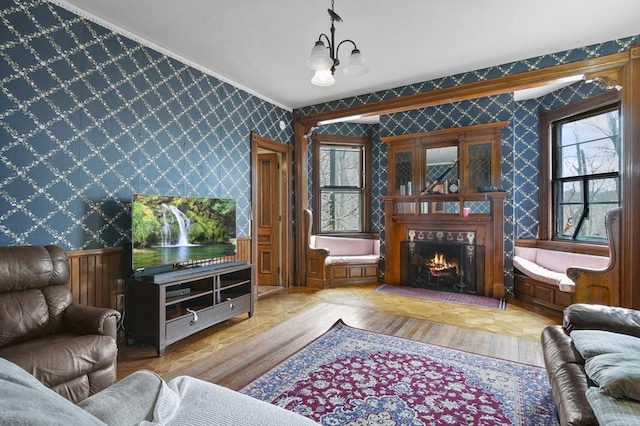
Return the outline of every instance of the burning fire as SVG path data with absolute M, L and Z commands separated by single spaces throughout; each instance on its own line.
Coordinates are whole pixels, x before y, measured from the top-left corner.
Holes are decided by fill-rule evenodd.
M 447 273 L 452 273 L 455 269 L 455 274 L 459 274 L 458 264 L 449 262 L 444 255 L 445 254 L 435 253 L 434 257 L 428 260 L 429 271 L 433 275 L 438 275 L 444 272 Z

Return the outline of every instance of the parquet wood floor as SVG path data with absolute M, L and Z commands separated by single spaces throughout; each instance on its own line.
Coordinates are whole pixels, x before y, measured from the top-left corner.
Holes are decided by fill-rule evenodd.
M 543 365 L 539 344 L 539 336 L 545 326 L 562 322 L 560 316 L 534 312 L 517 301 L 509 300 L 507 310 L 485 308 L 392 295 L 372 291 L 374 285 L 315 290 L 304 288 L 290 288 L 258 298 L 253 318 L 249 318 L 244 314 L 207 329 L 167 347 L 163 357 L 157 357 L 153 346 L 127 346 L 120 343 L 118 361 L 118 380 L 139 369 L 149 369 L 167 379 L 182 374 L 188 374 L 236 389 L 283 360 L 325 331 L 339 318 L 351 326 L 535 365 Z

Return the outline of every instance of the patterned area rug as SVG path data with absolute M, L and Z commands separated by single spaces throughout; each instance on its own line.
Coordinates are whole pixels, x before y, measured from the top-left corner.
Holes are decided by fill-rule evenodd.
M 557 425 L 556 415 L 546 372 L 542 368 L 352 328 L 339 320 L 330 330 L 285 361 L 243 388 L 240 392 L 296 412 L 325 425 L 530 425 Z
M 498 299 L 470 294 L 464 294 L 441 291 L 437 291 L 406 286 L 381 284 L 382 285 L 374 289 L 374 291 L 406 296 L 449 302 L 485 307 L 507 310 L 507 304 L 505 299 Z

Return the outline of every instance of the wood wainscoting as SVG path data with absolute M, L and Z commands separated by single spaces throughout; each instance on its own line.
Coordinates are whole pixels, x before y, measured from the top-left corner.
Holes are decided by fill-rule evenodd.
M 70 278 L 67 284 L 71 290 L 74 303 L 91 306 L 117 309 L 117 296 L 123 293 L 123 285 L 125 277 L 123 275 L 123 247 L 114 248 L 107 248 L 67 252 L 70 269 Z M 237 237 L 237 252 L 235 256 L 227 256 L 219 259 L 223 262 L 229 261 L 244 260 L 251 261 L 251 237 Z

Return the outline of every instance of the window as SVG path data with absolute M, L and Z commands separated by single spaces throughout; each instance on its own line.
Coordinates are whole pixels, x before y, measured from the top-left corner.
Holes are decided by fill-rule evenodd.
M 314 214 L 316 229 L 321 233 L 359 233 L 368 232 L 370 228 L 370 192 L 369 187 L 370 175 L 367 171 L 369 162 L 369 138 L 356 137 L 318 135 L 314 139 L 314 190 L 314 210 L 320 214 Z
M 550 133 L 551 171 L 551 238 L 557 240 L 567 240 L 585 242 L 606 242 L 605 217 L 608 211 L 620 206 L 620 166 L 621 162 L 620 123 L 620 107 L 616 94 L 615 99 L 611 99 L 611 95 L 597 97 L 598 102 L 591 101 L 576 104 L 566 108 L 560 117 L 555 117 L 547 122 Z

